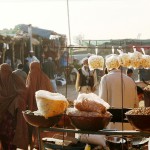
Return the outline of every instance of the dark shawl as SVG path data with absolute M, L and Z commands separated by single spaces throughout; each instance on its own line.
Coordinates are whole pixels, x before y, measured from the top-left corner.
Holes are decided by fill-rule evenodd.
M 37 106 L 35 96 L 35 92 L 39 90 L 46 90 L 52 92 L 53 92 L 53 90 L 52 86 L 50 82 L 50 80 L 46 74 L 41 70 L 41 67 L 39 62 L 32 62 L 30 65 L 30 69 L 29 73 L 27 77 L 26 84 L 28 91 L 27 97 L 28 109 L 32 111 L 36 111 L 37 110 Z
M 26 106 L 25 104 L 26 88 L 24 82 L 16 75 L 12 73 L 12 70 L 10 66 L 9 65 L 4 63 L 5 64 L 0 65 L 0 122 L 1 122 L 6 112 L 9 112 L 12 116 L 17 118 L 16 129 L 15 135 L 13 140 L 13 144 L 17 146 L 18 148 L 27 149 L 28 143 L 28 132 L 27 125 L 23 117 L 22 113 L 23 109 L 24 111 Z

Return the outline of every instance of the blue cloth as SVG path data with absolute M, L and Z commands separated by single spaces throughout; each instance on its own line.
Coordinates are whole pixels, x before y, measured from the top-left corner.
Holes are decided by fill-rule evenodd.
M 62 67 L 66 67 L 67 65 L 68 52 L 64 52 L 60 59 L 60 66 Z

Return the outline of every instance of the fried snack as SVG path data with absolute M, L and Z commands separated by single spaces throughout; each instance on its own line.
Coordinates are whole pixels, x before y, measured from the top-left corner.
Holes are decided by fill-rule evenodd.
M 48 91 L 42 90 L 38 90 L 40 91 L 37 91 L 35 95 L 36 97 L 37 106 L 40 113 L 46 118 L 54 116 L 61 114 L 65 111 L 69 104 L 66 98 L 62 94 L 58 93 L 52 93 Z
M 114 69 L 118 69 L 120 65 L 119 63 L 118 56 L 119 55 L 113 54 L 109 55 L 107 55 L 105 59 L 106 59 L 106 68 L 109 70 Z
M 150 107 L 141 107 L 139 108 L 135 108 L 125 113 L 128 115 L 150 115 Z
M 109 112 L 107 110 L 105 113 L 91 112 L 84 111 L 80 111 L 75 108 L 68 108 L 66 114 L 67 112 L 67 115 L 71 116 L 75 116 L 90 117 L 109 117 L 113 115 Z
M 118 57 L 119 64 L 124 67 L 130 67 L 131 63 L 130 56 L 126 53 L 121 53 Z
M 110 106 L 109 104 L 95 94 L 94 93 L 90 93 L 86 94 L 87 93 L 81 93 L 83 94 L 79 94 L 77 98 L 78 99 L 74 101 L 74 104 L 75 108 L 81 111 L 94 112 L 103 113 L 107 112 L 106 111 Z
M 106 112 L 106 108 L 100 103 L 96 101 L 87 99 L 83 99 L 82 101 L 75 101 L 75 106 L 78 110 L 83 111 L 92 112 L 105 113 Z
M 104 65 L 104 58 L 101 56 L 93 55 L 88 58 L 88 62 L 90 69 L 90 70 L 99 69 L 103 69 Z
M 136 68 L 134 69 L 141 67 L 142 63 L 142 53 L 141 53 L 137 51 L 133 52 L 135 53 L 128 53 L 130 57 L 131 63 L 131 67 Z

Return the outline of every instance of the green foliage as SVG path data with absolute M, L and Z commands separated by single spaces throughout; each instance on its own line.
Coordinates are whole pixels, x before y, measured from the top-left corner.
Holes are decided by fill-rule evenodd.
M 2 30 L 0 30 L 0 34 L 4 35 L 15 34 L 20 30 L 20 25 L 16 25 L 14 28 L 10 28 L 10 29 L 5 28 Z

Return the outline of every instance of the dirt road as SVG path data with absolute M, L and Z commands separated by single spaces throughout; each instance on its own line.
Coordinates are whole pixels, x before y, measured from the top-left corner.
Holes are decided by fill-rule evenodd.
M 59 86 L 57 87 L 58 91 L 58 93 L 60 93 L 64 95 L 64 97 L 65 95 L 67 99 L 71 100 L 75 100 L 77 97 L 78 93 L 76 92 L 75 85 L 62 85 L 64 86 Z
M 58 88 L 58 93 L 60 93 L 66 96 L 67 99 L 71 100 L 75 100 L 77 98 L 78 94 L 76 91 L 75 86 L 76 85 L 71 84 L 73 85 L 68 84 L 70 85 L 65 86 L 67 85 L 60 86 L 56 87 Z M 98 87 L 97 85 L 97 89 L 95 93 L 96 94 L 98 94 Z

